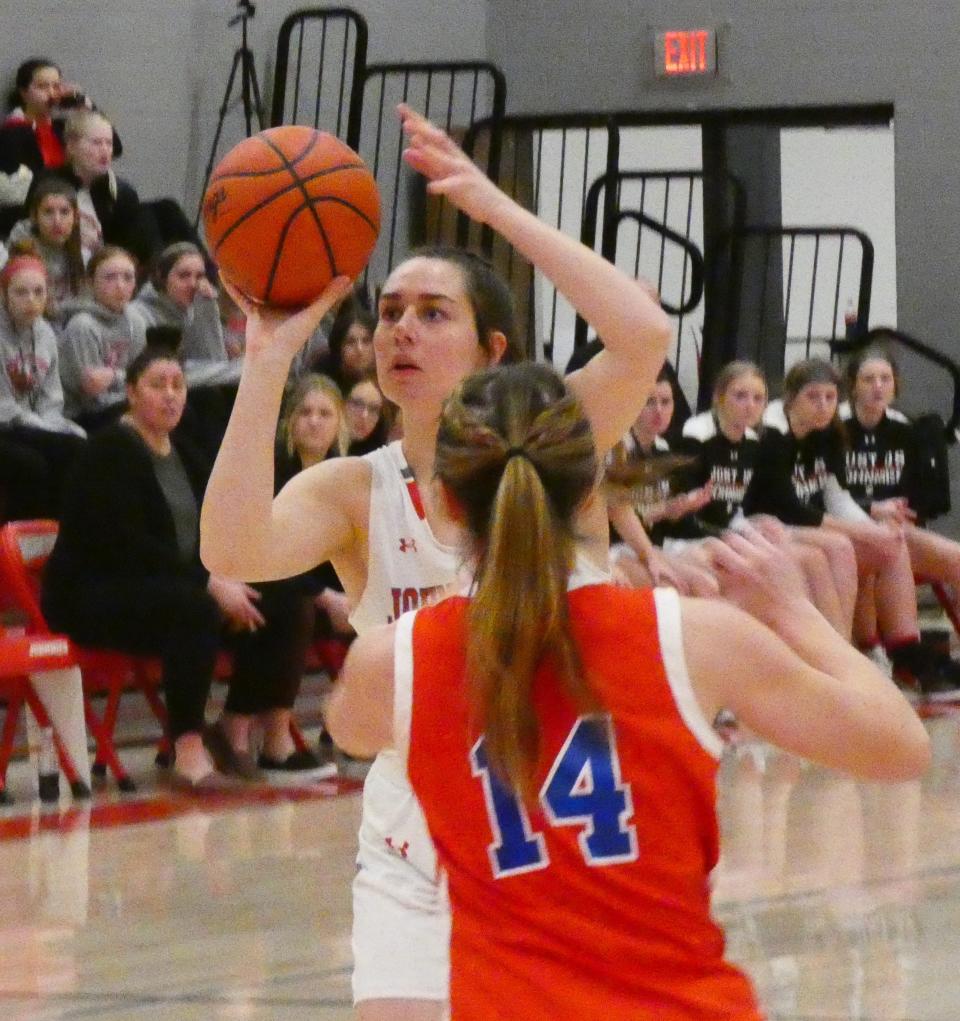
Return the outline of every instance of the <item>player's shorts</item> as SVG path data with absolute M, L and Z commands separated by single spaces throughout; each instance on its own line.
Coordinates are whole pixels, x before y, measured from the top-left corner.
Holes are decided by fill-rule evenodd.
M 384 998 L 417 999 L 446 1001 L 449 996 L 449 960 L 450 914 L 445 885 L 439 881 L 436 855 L 423 814 L 410 786 L 398 755 L 382 752 L 369 771 L 364 788 L 357 874 L 353 884 L 353 1001 Z

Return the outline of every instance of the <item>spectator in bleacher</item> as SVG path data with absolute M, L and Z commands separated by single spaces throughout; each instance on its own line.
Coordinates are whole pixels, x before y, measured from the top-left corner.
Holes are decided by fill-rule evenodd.
M 869 651 L 881 640 L 897 677 L 907 683 L 916 682 L 924 694 L 942 697 L 960 689 L 960 666 L 944 654 L 920 643 L 913 573 L 903 531 L 895 523 L 875 521 L 857 505 L 846 486 L 845 433 L 838 415 L 840 376 L 831 364 L 821 359 L 808 359 L 795 364 L 784 378 L 782 402 L 768 408 L 756 468 L 744 500 L 744 513 L 769 513 L 787 524 L 825 528 L 846 536 L 853 544 L 860 578 L 853 636 L 860 646 Z
M 130 305 L 136 285 L 136 262 L 125 249 L 107 245 L 98 250 L 88 264 L 89 296 L 70 303 L 65 310 L 69 317 L 60 343 L 61 375 L 65 393 L 66 413 L 90 433 L 114 421 L 124 411 L 126 394 L 126 367 L 146 345 L 146 325 L 143 319 Z
M 50 60 L 43 58 L 31 58 L 20 65 L 16 73 L 15 86 L 9 97 L 10 110 L 0 128 L 0 236 L 5 236 L 15 222 L 22 217 L 28 188 L 32 180 L 43 171 L 57 170 L 63 167 L 67 159 L 64 135 L 64 118 L 71 109 L 93 109 L 93 104 L 75 84 L 64 82 L 59 68 Z M 118 137 L 114 136 L 114 152 L 119 156 L 122 148 Z
M 205 261 L 200 248 L 191 242 L 178 242 L 164 249 L 153 262 L 149 279 L 132 303 L 132 308 L 143 317 L 148 326 L 179 330 L 181 337 L 178 352 L 183 361 L 189 389 L 189 408 L 185 425 L 195 441 L 211 458 L 215 456 L 228 421 L 242 366 L 242 358 L 231 358 L 227 350 L 216 289 L 208 278 Z
M 84 430 L 64 416 L 57 341 L 52 328 L 43 317 L 47 297 L 46 270 L 43 262 L 37 255 L 19 254 L 10 259 L 0 273 L 0 426 L 3 438 L 33 452 L 44 461 L 49 487 L 42 497 L 44 512 L 55 518 L 58 512 L 60 487 L 70 464 L 83 444 Z
M 31 193 L 27 208 L 28 217 L 17 222 L 11 231 L 9 242 L 12 251 L 22 242 L 27 240 L 42 258 L 46 266 L 48 282 L 48 298 L 46 317 L 56 326 L 62 326 L 62 308 L 64 303 L 79 296 L 84 286 L 84 261 L 82 255 L 80 237 L 80 218 L 76 191 L 70 183 L 58 177 L 53 176 L 42 179 Z
M 190 362 L 226 365 L 228 359 L 216 290 L 208 278 L 203 253 L 193 242 L 178 242 L 165 248 L 152 262 L 149 281 L 142 288 L 132 304 L 150 326 L 173 326 L 183 331 L 180 354 L 187 365 L 189 378 Z
M 81 245 L 85 262 L 102 244 L 114 244 L 130 250 L 141 262 L 146 262 L 161 245 L 155 223 L 142 207 L 136 189 L 113 171 L 114 133 L 111 123 L 100 113 L 85 109 L 72 112 L 67 119 L 65 130 L 67 161 L 56 173 L 73 184 L 77 191 L 80 214 Z
M 360 379 L 350 387 L 345 400 L 345 417 L 349 438 L 348 455 L 361 456 L 386 444 L 391 438 L 392 408 L 385 400 L 373 374 Z
M 330 330 L 327 353 L 315 362 L 313 370 L 330 377 L 344 394 L 348 393 L 353 384 L 374 372 L 373 333 L 376 323 L 376 316 L 362 304 L 359 298 L 355 295 L 342 304 L 335 317 Z
M 60 531 L 44 577 L 43 607 L 52 626 L 83 643 L 162 658 L 165 695 L 175 753 L 174 782 L 194 790 L 222 786 L 224 769 L 250 780 L 258 775 L 254 761 L 227 748 L 220 729 L 207 730 L 210 752 L 204 747 L 205 711 L 216 659 L 225 631 L 235 646 L 236 677 L 250 688 L 258 685 L 265 700 L 285 682 L 291 642 L 303 640 L 295 630 L 300 625 L 283 614 L 272 617 L 253 587 L 206 574 L 198 558 L 199 509 L 210 464 L 175 431 L 186 402 L 184 370 L 171 351 L 149 346 L 127 367 L 127 415 L 92 438 L 70 477 Z M 262 640 L 255 650 L 247 639 L 251 635 Z

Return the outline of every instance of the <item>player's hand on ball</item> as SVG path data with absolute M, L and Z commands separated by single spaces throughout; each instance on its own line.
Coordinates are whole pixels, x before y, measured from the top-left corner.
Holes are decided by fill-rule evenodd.
M 427 189 L 430 194 L 443 196 L 477 222 L 489 222 L 493 210 L 508 199 L 499 189 L 446 133 L 406 104 L 399 104 L 397 108 L 407 143 L 403 157 L 409 165 L 429 180 Z
M 245 348 L 247 360 L 251 360 L 264 353 L 281 356 L 291 360 L 313 334 L 326 314 L 351 293 L 352 281 L 348 276 L 339 276 L 333 279 L 320 296 L 313 303 L 298 311 L 292 312 L 255 303 L 236 288 L 225 276 L 221 275 L 221 284 L 246 317 Z

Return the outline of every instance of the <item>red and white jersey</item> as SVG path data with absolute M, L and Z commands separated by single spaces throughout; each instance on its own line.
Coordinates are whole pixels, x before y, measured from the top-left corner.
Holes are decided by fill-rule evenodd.
M 524 803 L 488 767 L 483 736 L 471 727 L 464 682 L 467 598 L 455 597 L 402 618 L 397 626 L 395 740 L 447 875 L 453 915 L 451 943 L 451 1013 L 458 1020 L 602 1018 L 606 1021 L 731 1019 L 753 1021 L 761 1018 L 748 979 L 723 959 L 724 937 L 710 916 L 709 876 L 718 858 L 715 779 L 722 745 L 695 699 L 683 656 L 678 596 L 670 590 L 630 590 L 588 583 L 569 592 L 573 632 L 603 712 L 578 714 L 549 666 L 541 667 L 534 681 L 534 704 L 543 734 L 535 803 Z
M 372 468 L 371 492 L 368 519 L 368 561 L 366 586 L 350 616 L 350 622 L 359 634 L 375 625 L 390 623 L 402 614 L 436 599 L 455 580 L 461 557 L 457 549 L 441 544 L 435 537 L 425 517 L 415 479 L 404 458 L 399 440 L 364 456 Z

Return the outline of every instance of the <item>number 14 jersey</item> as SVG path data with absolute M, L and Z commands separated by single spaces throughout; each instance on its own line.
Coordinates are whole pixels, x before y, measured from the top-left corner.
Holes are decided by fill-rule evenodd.
M 542 666 L 535 679 L 534 702 L 543 737 L 535 806 L 523 804 L 488 768 L 483 736 L 471 730 L 464 683 L 467 599 L 453 598 L 404 618 L 398 623 L 396 666 L 396 740 L 448 879 L 453 918 L 451 944 L 451 1013 L 456 1020 L 603 1018 L 607 1021 L 731 1019 L 754 1021 L 760 1017 L 749 981 L 723 959 L 724 937 L 710 916 L 709 875 L 719 856 L 715 782 L 721 743 L 695 701 L 682 652 L 679 604 L 675 592 L 626 590 L 605 585 L 586 585 L 569 592 L 571 621 L 584 666 L 605 711 L 579 716 L 550 669 Z

